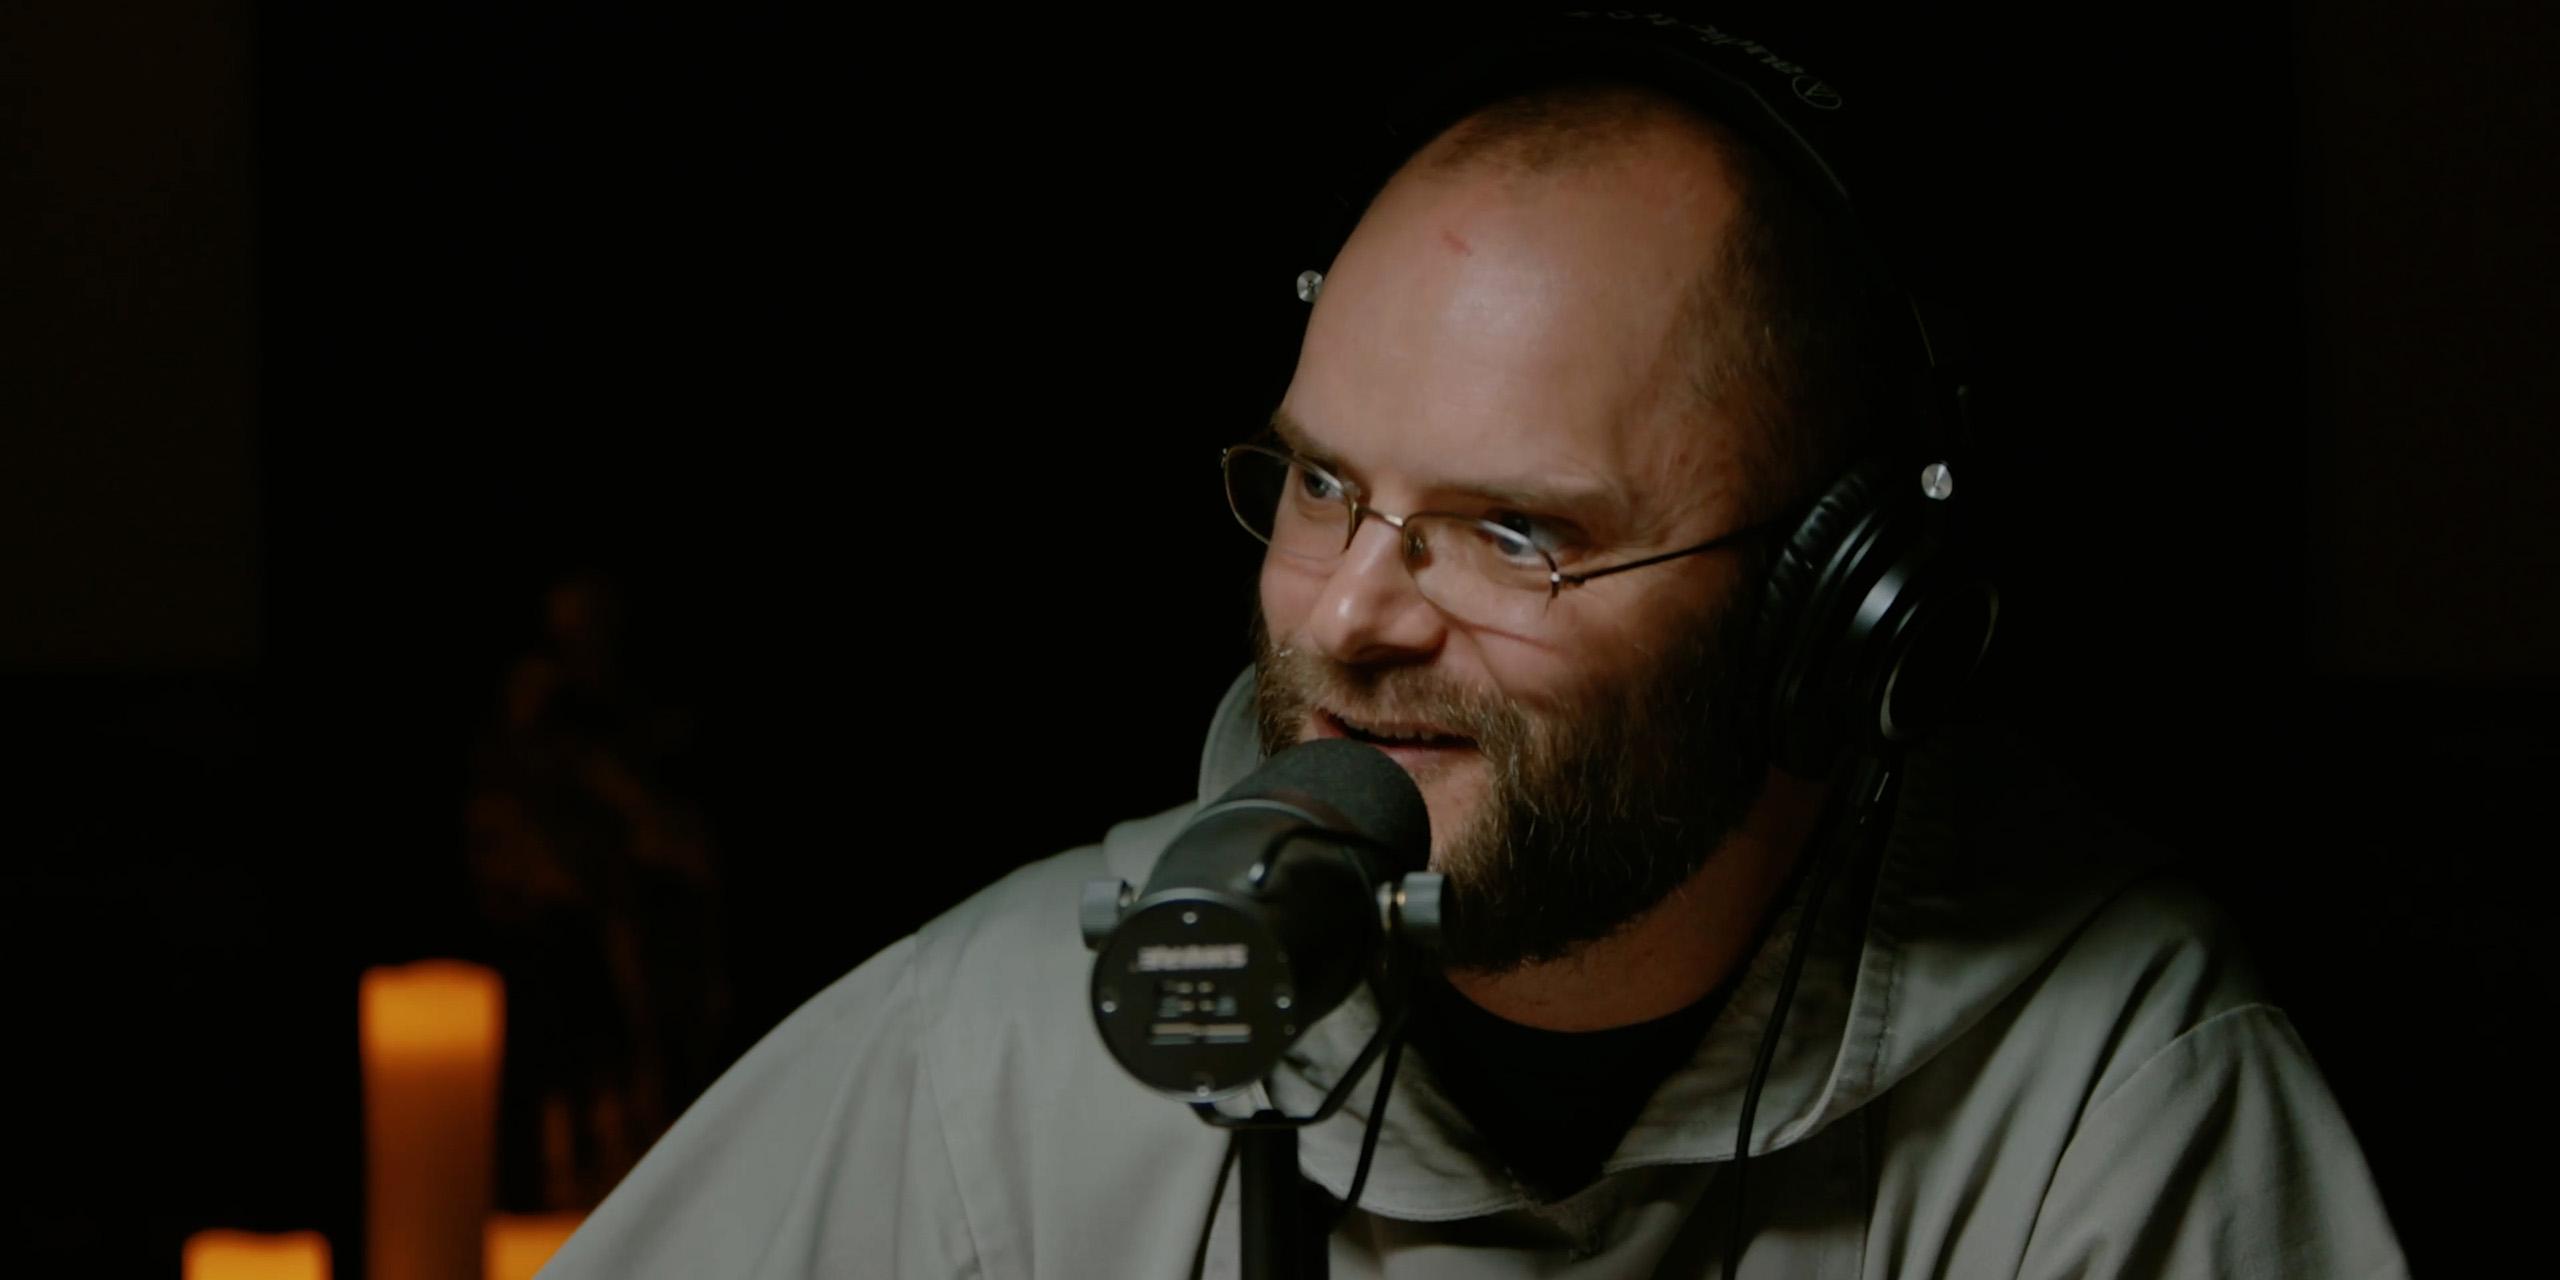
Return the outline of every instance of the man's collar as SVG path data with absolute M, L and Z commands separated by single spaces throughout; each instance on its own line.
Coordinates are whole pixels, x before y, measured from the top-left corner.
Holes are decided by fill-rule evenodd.
M 1198 799 L 1202 807 L 1210 804 L 1254 771 L 1264 759 L 1255 704 L 1256 690 L 1255 670 L 1249 666 L 1237 676 L 1221 699 L 1213 716 L 1202 754 L 1198 782 Z
M 1901 795 L 1879 854 L 1834 886 L 1789 1009 L 1753 1126 L 1754 1157 L 1798 1143 L 1874 1099 L 1953 1042 L 2037 972 L 2090 915 L 2129 883 L 2159 868 L 2165 852 L 2099 815 L 2032 743 L 1990 726 L 1946 730 L 1908 757 Z M 1690 1060 L 1660 1086 L 1604 1167 L 1609 1173 L 1731 1159 L 1741 1097 L 1798 926 L 1793 904 L 1783 910 Z M 1398 1073 L 1362 1207 L 1397 1219 L 1444 1220 L 1533 1207 L 1416 1056 L 1408 1054 Z M 1309 1114 L 1377 1028 L 1378 1008 L 1365 986 L 1307 1033 L 1250 1102 Z M 1215 800 L 1262 760 L 1250 668 L 1228 688 L 1203 748 L 1202 801 Z M 1374 1091 L 1374 1078 L 1355 1087 L 1344 1110 L 1301 1134 L 1301 1168 L 1337 1197 L 1347 1191 Z
M 1742 1088 L 1775 997 L 1795 919 L 1792 906 L 1780 916 L 1689 1063 L 1663 1083 L 1604 1167 L 1611 1173 L 1642 1166 L 1730 1159 Z M 1400 1065 L 1381 1130 L 1378 1155 L 1362 1197 L 1363 1208 L 1408 1220 L 1447 1220 L 1532 1206 L 1532 1196 L 1500 1172 L 1502 1165 L 1433 1076 L 1429 1062 L 1408 1052 Z M 1753 1146 L 1756 1153 L 1796 1140 L 1823 1097 L 1848 1015 L 1857 941 L 1847 927 L 1826 925 L 1823 951 L 1812 957 L 1795 993 L 1780 1050 L 1762 1097 Z M 1311 1114 L 1377 1030 L 1380 1009 L 1365 986 L 1303 1036 L 1268 1083 L 1252 1090 L 1252 1102 L 1293 1114 Z M 1200 797 L 1205 806 L 1250 774 L 1264 758 L 1254 711 L 1254 673 L 1247 668 L 1223 696 L 1201 757 Z M 1374 1093 L 1375 1067 L 1340 1112 L 1301 1133 L 1301 1164 L 1307 1174 L 1338 1198 L 1348 1190 Z M 1833 910 L 1830 920 L 1853 920 L 1864 913 Z

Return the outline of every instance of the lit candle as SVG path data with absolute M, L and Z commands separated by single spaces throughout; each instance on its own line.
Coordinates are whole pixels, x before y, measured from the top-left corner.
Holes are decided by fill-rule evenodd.
M 183 1244 L 182 1261 L 183 1280 L 330 1280 L 330 1255 L 326 1241 L 318 1232 L 304 1231 L 275 1234 L 262 1234 L 229 1230 L 212 1230 L 195 1233 Z
M 367 1274 L 370 1280 L 477 1280 L 482 1265 L 483 1226 L 492 1203 L 495 1108 L 503 1024 L 503 994 L 497 974 L 483 967 L 446 959 L 365 971 L 360 984 L 360 1034 L 365 1093 L 367 1198 Z
M 485 1254 L 485 1280 L 530 1280 L 580 1225 L 584 1216 L 576 1212 L 538 1215 L 495 1215 L 488 1221 Z

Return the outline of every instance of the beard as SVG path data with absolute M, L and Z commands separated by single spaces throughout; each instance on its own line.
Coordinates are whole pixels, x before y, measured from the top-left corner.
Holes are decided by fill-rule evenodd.
M 1739 825 L 1758 797 L 1768 769 L 1747 668 L 1752 612 L 1730 605 L 1635 672 L 1587 683 L 1549 706 L 1533 708 L 1415 666 L 1347 666 L 1310 651 L 1278 646 L 1258 611 L 1254 620 L 1258 722 L 1266 755 L 1295 744 L 1319 705 L 1361 720 L 1429 723 L 1473 740 L 1491 775 L 1485 799 L 1457 831 L 1442 833 L 1435 859 L 1456 908 L 1444 926 L 1440 959 L 1449 968 L 1496 974 L 1565 958 L 1624 929 L 1687 882 Z

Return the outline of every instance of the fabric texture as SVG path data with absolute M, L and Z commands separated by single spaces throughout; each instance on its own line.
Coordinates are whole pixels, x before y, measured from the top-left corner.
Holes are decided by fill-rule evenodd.
M 2176 880 L 2161 852 L 2101 819 L 2021 743 L 1963 727 L 1913 757 L 1889 836 L 1822 914 L 1759 1106 L 1741 1215 L 1745 1277 L 2398 1276 L 2407 1270 L 2359 1148 L 2315 1065 L 2211 904 Z M 1105 1052 L 1084 1003 L 1091 964 L 1075 923 L 1081 885 L 1104 876 L 1138 883 L 1195 807 L 1116 825 L 1101 842 L 1027 865 L 877 955 L 805 1004 L 700 1098 L 542 1273 L 549 1280 L 734 1277 L 1180 1277 L 1188 1274 L 1226 1137 L 1131 1079 Z M 1730 1171 L 1740 1097 L 1798 920 L 1787 910 L 1680 1064 L 1644 1100 L 1588 1187 L 1553 1201 L 1516 1182 L 1419 1053 L 1407 1053 L 1383 1115 L 1376 1163 L 1357 1208 L 1329 1240 L 1337 1278 L 1720 1276 L 1734 1207 Z M 1364 990 L 1309 1030 L 1251 1102 L 1309 1112 L 1377 1026 Z M 1365 1081 L 1340 1113 L 1301 1134 L 1301 1171 L 1333 1197 L 1347 1192 L 1372 1094 Z M 1213 799 L 1258 764 L 1248 672 L 1222 703 L 1203 753 L 1200 796 Z M 1207 1275 L 1237 1274 L 1240 1199 L 1231 1184 L 1213 1222 Z

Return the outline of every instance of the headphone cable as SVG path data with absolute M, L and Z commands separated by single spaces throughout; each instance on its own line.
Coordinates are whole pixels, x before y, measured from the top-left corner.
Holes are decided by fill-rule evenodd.
M 1730 1221 L 1725 1243 L 1724 1280 L 1735 1280 L 1743 1245 L 1743 1207 L 1751 1140 L 1759 1097 L 1773 1063 L 1781 1029 L 1792 1002 L 1832 879 L 1872 820 L 1884 791 L 1894 783 L 1897 771 L 1889 761 L 1870 758 L 1860 770 L 1847 819 L 1849 838 L 1839 850 L 1832 850 L 1834 831 L 1823 831 L 1814 843 L 1817 859 L 1805 883 L 1805 902 L 1768 1023 L 1763 1028 L 1739 1113 L 1732 1176 Z
M 1403 1033 L 1399 1031 L 1386 1050 L 1379 1083 L 1373 1099 L 1372 1110 L 1365 1124 L 1362 1143 L 1354 1174 L 1344 1200 L 1335 1213 L 1328 1230 L 1346 1221 L 1358 1202 L 1367 1180 L 1382 1127 L 1382 1121 L 1391 1086 L 1405 1041 Z

